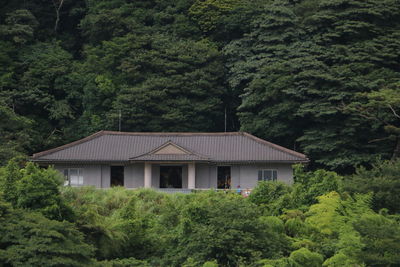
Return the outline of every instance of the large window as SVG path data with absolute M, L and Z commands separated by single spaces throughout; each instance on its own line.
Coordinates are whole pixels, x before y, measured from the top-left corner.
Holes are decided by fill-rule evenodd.
M 230 189 L 231 187 L 231 167 L 229 166 L 218 166 L 217 171 L 217 188 L 220 189 Z
M 258 181 L 276 181 L 277 179 L 277 170 L 268 169 L 258 170 Z
M 83 184 L 83 174 L 82 169 L 74 169 L 70 168 L 72 169 L 64 169 L 64 173 L 65 179 L 64 185 L 68 186 L 82 186 Z
M 160 166 L 160 188 L 182 188 L 182 166 Z
M 111 187 L 116 186 L 124 186 L 124 166 L 111 166 L 110 171 L 110 183 Z

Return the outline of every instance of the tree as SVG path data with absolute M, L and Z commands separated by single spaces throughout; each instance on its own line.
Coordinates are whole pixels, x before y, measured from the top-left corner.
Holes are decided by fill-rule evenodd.
M 260 206 L 268 212 L 268 214 L 278 215 L 281 214 L 283 210 L 294 207 L 293 198 L 291 193 L 293 189 L 288 185 L 282 182 L 268 182 L 260 181 L 257 185 L 252 191 L 248 199 L 252 202 Z
M 22 174 L 16 158 L 15 158 L 11 160 L 10 160 L 6 166 L 1 169 L 3 170 L 0 174 L 0 191 L 4 200 L 10 203 L 15 207 L 17 203 L 18 199 L 18 196 L 16 190 L 17 185 L 18 181 L 22 178 Z
M 92 262 L 91 257 L 93 254 L 94 248 L 84 243 L 84 236 L 70 223 L 65 221 L 61 222 L 47 219 L 42 214 L 18 210 L 14 210 L 4 205 L 4 202 L 0 201 L 0 261 L 7 266 L 87 266 Z
M 67 219 L 71 219 L 72 215 L 72 211 L 65 203 L 60 193 L 59 188 L 63 180 L 59 172 L 51 168 L 46 169 L 42 169 L 30 161 L 22 171 L 22 177 L 18 181 L 15 194 L 17 198 L 17 207 L 40 212 L 46 217 L 50 219 L 62 220 Z
M 34 125 L 41 125 L 34 130 L 36 134 L 35 139 L 36 147 L 45 147 L 54 146 L 65 141 L 64 129 L 68 129 L 81 112 L 81 96 L 82 84 L 80 84 L 82 78 L 74 72 L 72 61 L 72 55 L 62 48 L 59 41 L 50 43 L 43 42 L 37 43 L 21 51 L 19 55 L 20 65 L 22 73 L 20 80 L 21 86 L 19 94 L 15 98 L 15 109 L 21 114 L 34 120 Z
M 293 147 L 293 142 L 287 142 L 288 138 L 280 138 L 285 136 L 295 128 L 302 129 L 297 127 L 292 114 L 297 105 L 292 101 L 287 101 L 288 99 L 282 91 L 290 78 L 280 79 L 284 74 L 290 72 L 285 63 L 289 58 L 291 47 L 291 43 L 295 41 L 298 34 L 295 28 L 297 21 L 291 5 L 286 1 L 275 1 L 263 5 L 259 16 L 249 22 L 252 27 L 250 32 L 244 35 L 241 39 L 235 40 L 224 47 L 224 53 L 227 58 L 227 66 L 229 71 L 227 80 L 235 96 L 242 95 L 242 102 L 238 109 L 241 129 L 260 136 L 266 137 L 283 145 Z
M 319 196 L 329 193 L 333 191 L 342 192 L 342 177 L 336 173 L 332 171 L 328 171 L 321 169 L 314 171 L 305 171 L 304 166 L 299 164 L 294 167 L 294 180 L 293 193 L 294 203 L 296 203 L 298 208 L 301 204 L 302 205 L 308 206 L 316 203 Z
M 173 40 L 165 35 L 139 36 L 130 34 L 103 43 L 101 47 L 92 47 L 87 50 L 89 67 L 98 66 L 104 66 L 96 69 L 97 75 L 85 88 L 85 93 L 92 95 L 97 102 L 88 103 L 88 107 L 94 106 L 98 115 L 103 114 L 104 120 L 108 121 L 107 128 L 117 129 L 119 112 L 122 112 L 122 129 L 134 131 L 214 131 L 223 128 L 223 118 L 224 104 L 221 99 L 226 93 L 220 84 L 223 76 L 223 69 L 220 54 L 213 45 L 205 41 Z M 212 122 L 208 119 L 213 117 Z
M 122 259 L 117 259 L 109 261 L 105 261 L 101 262 L 101 266 L 108 267 L 150 267 L 150 265 L 145 261 L 138 260 L 133 258 L 126 258 Z
M 222 20 L 221 17 L 230 12 L 242 2 L 241 0 L 205 0 L 207 1 L 196 0 L 192 5 L 189 10 L 189 14 L 196 20 L 200 27 L 204 32 L 208 32 L 214 30 Z
M 395 161 L 379 161 L 374 164 L 371 169 L 369 169 L 362 167 L 357 168 L 356 173 L 344 179 L 344 190 L 352 194 L 361 193 L 372 193 L 372 206 L 375 211 L 378 211 L 382 209 L 387 209 L 391 213 L 400 213 L 400 208 L 398 204 L 400 200 L 400 179 L 399 175 L 400 169 L 400 164 L 399 159 Z
M 382 138 L 369 140 L 370 143 L 375 142 L 390 141 L 394 143 L 394 146 L 392 154 L 392 159 L 396 159 L 400 157 L 400 117 L 398 108 L 400 105 L 400 83 L 394 83 L 385 88 L 367 93 L 362 93 L 358 94 L 359 102 L 354 102 L 348 105 L 343 104 L 343 110 L 360 116 L 383 128 L 387 134 L 387 136 Z
M 5 165 L 11 158 L 24 155 L 29 148 L 32 144 L 32 138 L 31 134 L 32 130 L 30 128 L 32 125 L 32 121 L 24 117 L 17 114 L 8 106 L 4 100 L 0 98 L 0 166 Z
M 324 266 L 340 266 L 340 264 L 362 265 L 363 261 L 358 255 L 364 246 L 362 242 L 359 234 L 354 228 L 352 223 L 358 220 L 362 214 L 371 214 L 372 212 L 369 207 L 370 196 L 358 196 L 354 199 L 349 198 L 343 201 L 337 192 L 332 192 L 318 197 L 319 203 L 311 206 L 307 214 L 309 216 L 304 221 L 316 230 L 313 239 L 321 244 L 320 249 L 327 258 L 324 263 Z
M 28 42 L 33 40 L 34 34 L 35 29 L 38 27 L 38 23 L 35 17 L 29 10 L 24 9 L 20 9 L 9 13 L 5 16 L 7 16 L 5 20 L 5 25 L 0 25 L 0 37 L 6 39 L 11 39 L 15 44 L 19 45 L 24 44 Z
M 359 258 L 366 263 L 367 266 L 396 266 L 400 264 L 400 257 L 398 252 L 400 249 L 400 227 L 398 222 L 377 214 L 369 215 L 371 214 L 365 214 L 358 220 L 354 224 L 355 229 L 360 233 L 361 239 L 365 246 L 359 254 Z
M 313 267 L 311 266 L 317 267 L 321 266 L 323 262 L 323 255 L 310 251 L 306 248 L 300 248 L 300 249 L 293 251 L 288 258 L 283 258 L 276 260 L 262 260 L 257 263 L 261 266 L 266 267 L 295 267 L 308 266 Z
M 236 194 L 226 195 L 210 192 L 206 194 L 196 194 L 191 198 L 189 203 L 184 206 L 181 214 L 182 219 L 177 228 L 177 232 L 170 245 L 171 249 L 168 254 L 174 266 L 178 265 L 190 255 L 197 262 L 204 262 L 210 260 L 217 260 L 218 264 L 224 266 L 237 266 L 241 261 L 244 265 L 260 257 L 270 257 L 280 255 L 286 250 L 287 244 L 287 240 L 283 232 L 283 222 L 277 218 L 273 217 L 265 217 L 261 216 L 253 204 L 242 200 L 244 199 Z
M 313 167 L 322 166 L 342 172 L 351 172 L 354 165 L 370 162 L 377 155 L 387 157 L 391 145 L 383 146 L 368 141 L 383 137 L 383 129 L 376 124 L 357 115 L 346 113 L 340 108 L 342 104 L 357 101 L 356 94 L 373 91 L 391 84 L 398 79 L 398 60 L 393 56 L 400 45 L 397 38 L 400 27 L 398 16 L 400 11 L 395 1 L 388 1 L 384 4 L 380 1 L 324 1 L 316 3 L 312 0 L 306 0 L 298 4 L 288 1 L 275 1 L 266 5 L 262 14 L 254 18 L 250 32 L 239 39 L 231 42 L 224 48 L 229 72 L 228 81 L 231 86 L 243 94 L 238 114 L 242 129 L 287 146 L 299 148 L 314 160 Z M 392 18 L 390 28 L 386 24 L 388 18 Z

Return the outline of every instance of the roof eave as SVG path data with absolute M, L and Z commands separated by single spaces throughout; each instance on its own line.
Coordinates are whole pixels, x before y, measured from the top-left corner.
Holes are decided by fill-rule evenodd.
M 31 157 L 30 161 L 40 164 L 40 163 L 45 164 L 116 164 L 120 163 L 121 164 L 126 164 L 130 162 L 127 160 L 90 160 L 84 159 L 86 160 L 72 159 L 64 160 L 44 159 L 32 159 Z
M 121 163 L 119 164 L 137 163 L 150 162 L 155 163 L 159 162 L 160 163 L 177 162 L 175 163 L 181 162 L 179 163 L 186 162 L 197 162 L 215 164 L 224 164 L 222 163 L 231 164 L 246 164 L 250 163 L 254 164 L 277 163 L 294 164 L 298 163 L 305 164 L 309 162 L 309 159 L 305 160 L 217 160 L 207 159 L 177 160 L 161 160 L 157 159 L 139 160 L 134 159 L 132 160 L 84 160 L 74 159 L 64 160 L 42 159 L 29 159 L 33 162 L 45 164 L 112 164 Z

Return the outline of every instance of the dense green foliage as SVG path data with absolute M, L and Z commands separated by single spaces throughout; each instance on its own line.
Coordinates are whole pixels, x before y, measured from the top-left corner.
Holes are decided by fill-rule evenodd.
M 351 193 L 364 193 L 371 192 L 373 199 L 373 209 L 377 212 L 382 209 L 386 209 L 391 213 L 400 213 L 400 165 L 398 161 L 387 161 L 375 163 L 372 169 L 368 170 L 363 167 L 358 168 L 355 174 L 346 178 L 344 181 L 344 189 Z
M 148 1 L 106 0 L 95 1 L 57 0 L 47 3 L 38 0 L 26 1 L 4 1 L 0 5 L 0 164 L 17 155 L 28 154 L 78 139 L 101 129 L 118 130 L 120 118 L 123 131 L 223 131 L 226 111 L 227 130 L 243 130 L 307 154 L 312 160 L 311 167 L 323 167 L 343 173 L 351 172 L 355 165 L 369 165 L 377 156 L 388 159 L 400 155 L 399 94 L 400 6 L 397 0 L 268 0 L 264 1 L 234 0 L 152 0 Z
M 32 163 L 28 163 L 24 169 L 20 169 L 15 159 L 12 159 L 4 168 L 0 177 L 1 182 L 0 187 L 4 199 L 12 204 L 14 208 L 22 208 L 41 212 L 46 218 L 59 220 L 66 219 L 73 215 L 69 207 L 65 205 L 64 201 L 60 196 L 60 190 L 59 188 L 63 179 L 59 172 L 53 169 L 42 169 L 38 166 Z
M 2 266 L 89 266 L 92 261 L 92 257 L 94 248 L 84 242 L 84 237 L 73 224 L 65 221 L 61 222 L 45 218 L 42 214 L 19 210 L 14 210 L 4 202 L 0 200 L 0 262 Z
M 378 162 L 372 170 L 361 169 L 353 176 L 342 177 L 333 172 L 321 170 L 306 172 L 299 165 L 295 169 L 295 183 L 291 186 L 277 182 L 260 182 L 247 199 L 233 191 L 227 192 L 206 191 L 187 194 L 167 194 L 145 189 L 131 190 L 117 187 L 107 190 L 99 190 L 92 187 L 58 187 L 59 178 L 53 169 L 41 169 L 31 163 L 22 168 L 13 159 L 6 167 L 0 168 L 0 263 L 6 266 L 96 266 L 114 267 L 137 266 L 233 267 L 240 266 L 260 267 L 345 266 L 398 266 L 400 262 L 400 212 L 389 205 L 398 199 L 396 194 L 382 196 L 382 191 L 390 184 L 394 193 L 398 191 L 400 185 L 394 181 L 395 170 L 399 168 L 400 162 Z M 371 187 L 361 187 L 365 180 L 374 178 Z M 356 191 L 347 184 L 352 180 L 359 184 Z M 372 209 L 378 209 L 388 206 L 377 213 Z M 9 187 L 12 180 L 16 188 Z
M 370 266 L 400 266 L 400 163 L 398 159 L 400 155 L 400 2 L 395 0 L 90 0 L 16 1 L 0 0 L 0 167 L 0 266 L 99 266 L 114 267 L 137 266 L 233 267 Z M 189 195 L 160 193 L 150 190 L 141 190 L 78 188 L 61 187 L 62 179 L 55 170 L 22 163 L 26 155 L 84 137 L 99 130 L 118 130 L 120 120 L 123 131 L 224 131 L 224 117 L 228 131 L 242 130 L 307 154 L 311 161 L 308 172 L 301 166 L 295 167 L 295 181 L 292 186 L 277 182 L 260 182 L 247 199 L 232 192 L 197 192 Z

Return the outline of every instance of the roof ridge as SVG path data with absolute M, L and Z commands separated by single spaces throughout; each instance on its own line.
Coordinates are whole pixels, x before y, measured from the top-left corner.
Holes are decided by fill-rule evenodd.
M 284 147 L 273 143 L 260 138 L 246 132 L 242 132 L 243 135 L 252 139 L 262 144 L 267 145 L 280 151 L 285 152 L 297 157 L 308 160 L 307 156 L 306 155 L 299 152 L 294 151 L 290 149 Z
M 106 135 L 160 135 L 167 136 L 172 135 L 183 136 L 202 135 L 240 135 L 243 133 L 241 132 L 129 132 L 109 131 L 103 131 L 105 136 Z
M 81 144 L 96 138 L 104 135 L 106 131 L 101 130 L 93 134 L 78 140 L 68 143 L 58 147 L 43 151 L 36 153 L 35 152 L 32 156 L 33 159 L 57 152 L 68 148 L 73 146 Z

